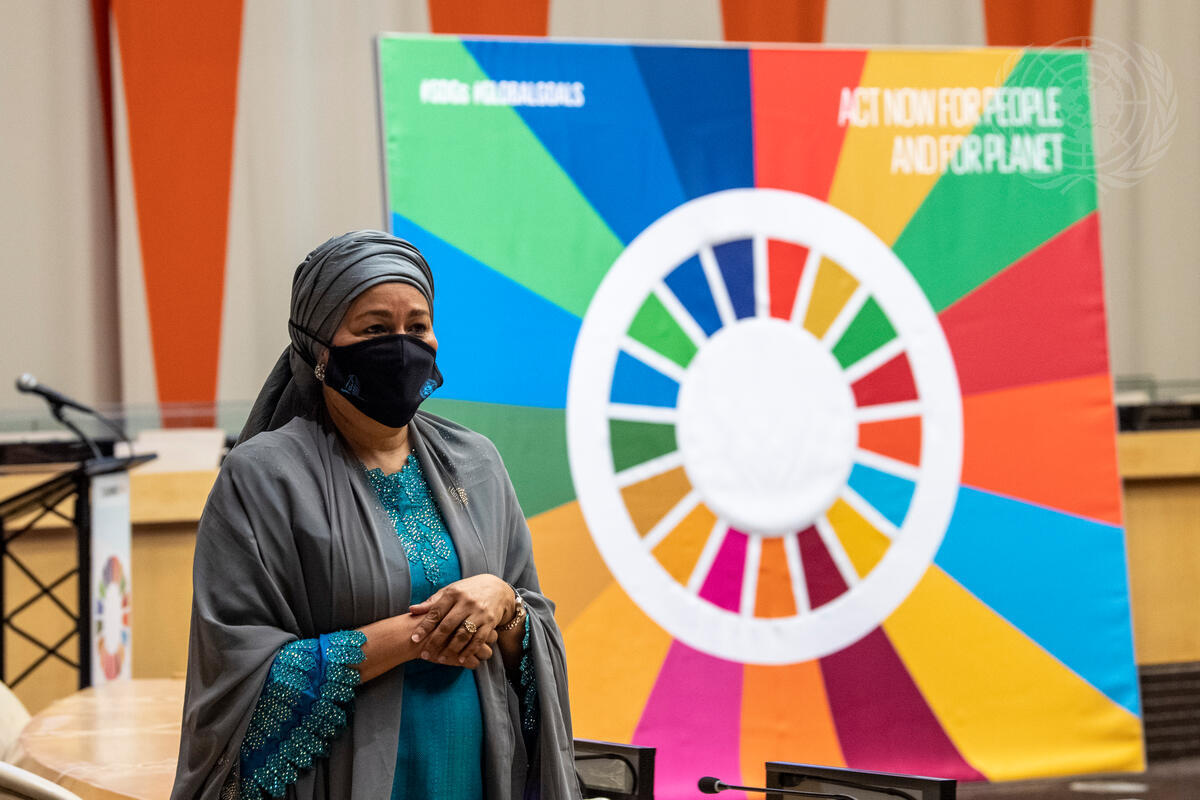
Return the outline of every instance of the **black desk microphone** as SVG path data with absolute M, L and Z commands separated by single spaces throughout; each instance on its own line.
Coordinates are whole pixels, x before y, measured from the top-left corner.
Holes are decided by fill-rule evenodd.
M 850 795 L 835 793 L 826 793 L 810 792 L 791 789 L 750 787 L 727 784 L 714 777 L 703 777 L 698 780 L 698 788 L 702 793 L 713 794 L 727 790 L 735 790 L 765 793 L 771 793 L 802 797 L 821 798 L 828 800 L 858 800 Z

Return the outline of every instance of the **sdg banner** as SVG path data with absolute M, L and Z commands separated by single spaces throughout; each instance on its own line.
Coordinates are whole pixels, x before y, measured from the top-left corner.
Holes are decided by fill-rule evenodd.
M 132 606 L 130 488 L 129 473 L 122 471 L 93 478 L 91 484 L 92 519 L 89 534 L 91 538 L 91 557 L 90 574 L 93 606 L 90 617 L 92 627 L 91 686 L 98 686 L 116 680 L 129 680 L 132 676 L 132 652 L 131 619 Z
M 887 51 L 643 45 L 385 36 L 378 45 L 389 227 L 426 253 L 437 278 L 436 329 L 445 384 L 426 407 L 490 435 L 505 458 L 532 529 L 541 578 L 565 633 L 576 736 L 657 746 L 657 797 L 693 796 L 700 775 L 757 784 L 769 759 L 982 780 L 1141 768 L 1143 760 L 1102 290 L 1086 52 L 1054 50 Z

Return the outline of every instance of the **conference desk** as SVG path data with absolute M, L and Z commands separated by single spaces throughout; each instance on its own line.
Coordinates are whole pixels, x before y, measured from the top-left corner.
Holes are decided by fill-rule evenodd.
M 177 762 L 184 684 L 182 680 L 152 679 L 117 682 L 81 691 L 56 701 L 32 718 L 19 739 L 24 753 L 19 765 L 57 783 L 88 800 L 168 800 Z

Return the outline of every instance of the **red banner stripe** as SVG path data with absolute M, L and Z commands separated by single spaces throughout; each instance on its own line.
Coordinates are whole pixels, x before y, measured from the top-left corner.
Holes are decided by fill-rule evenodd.
M 1098 213 L 1094 212 L 1066 229 L 944 310 L 939 316 L 957 365 L 963 395 L 1108 372 L 1107 335 L 1105 324 Z
M 751 59 L 757 186 L 786 189 L 807 194 L 822 200 L 827 198 L 847 129 L 837 124 L 840 97 L 843 87 L 858 87 L 866 57 L 866 51 L 753 50 Z

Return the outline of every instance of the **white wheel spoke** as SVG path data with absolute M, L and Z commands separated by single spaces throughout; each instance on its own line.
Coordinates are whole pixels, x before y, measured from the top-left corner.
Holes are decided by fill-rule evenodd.
M 842 497 L 850 507 L 877 530 L 890 539 L 895 539 L 899 532 L 896 526 L 882 515 L 872 504 L 847 485 L 843 491 Z
M 899 419 L 921 415 L 924 410 L 920 401 L 905 401 L 903 402 L 890 403 L 859 407 L 856 412 L 856 419 L 860 423 Z
M 702 346 L 707 339 L 707 335 L 671 290 L 666 284 L 659 283 L 654 287 L 653 292 L 679 326 L 698 348 Z
M 799 546 L 798 534 L 790 534 L 783 538 L 784 549 L 792 593 L 798 615 L 811 612 L 811 603 L 808 593 Z
M 628 404 L 610 403 L 607 408 L 607 416 L 611 419 L 640 422 L 667 424 L 675 424 L 677 420 L 677 409 L 664 407 Z
M 699 505 L 701 499 L 698 491 L 693 489 L 678 502 L 646 535 L 643 539 L 643 544 L 647 551 L 651 551 L 661 543 L 683 520 L 688 515 Z
M 622 340 L 621 347 L 627 353 L 648 366 L 678 383 L 682 382 L 685 371 L 683 367 L 649 347 L 626 335 Z
M 709 289 L 724 327 L 736 323 L 736 317 L 728 291 L 712 248 L 706 245 L 699 249 L 700 262 L 709 285 Z
M 714 562 L 728 530 L 728 523 L 719 518 L 714 525 L 686 584 L 687 589 L 694 594 L 698 594 Z
M 754 289 L 755 303 L 755 312 L 757 317 L 770 317 L 770 311 L 769 268 L 767 238 L 758 234 L 753 240 Z
M 614 475 L 614 481 L 619 488 L 625 488 L 673 470 L 682 464 L 682 453 L 677 450 L 672 452 L 624 470 Z
M 822 341 L 831 349 L 838 343 L 865 303 L 870 294 L 866 286 L 860 284 L 853 292 L 823 336 Z
M 899 338 L 895 338 L 865 356 L 845 369 L 845 375 L 847 382 L 854 383 L 866 375 L 890 361 L 904 351 L 904 344 Z
M 868 450 L 858 448 L 855 453 L 855 458 L 857 462 L 875 469 L 917 483 L 921 474 L 919 468 L 911 464 Z
M 816 248 L 811 248 L 804 264 L 791 315 L 791 320 L 798 325 L 803 325 L 811 300 L 814 286 L 822 255 Z
M 816 528 L 824 544 L 848 588 L 853 588 L 859 581 L 859 577 L 839 538 L 826 517 L 822 516 L 816 521 Z
M 746 617 L 754 616 L 762 548 L 762 535 L 748 534 L 739 608 L 740 615 Z

